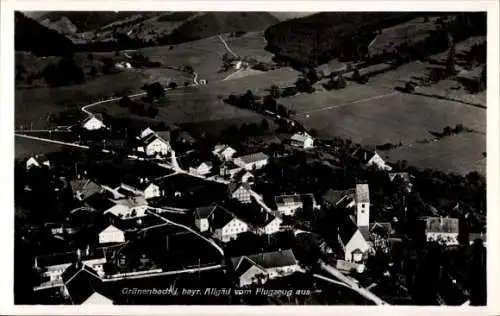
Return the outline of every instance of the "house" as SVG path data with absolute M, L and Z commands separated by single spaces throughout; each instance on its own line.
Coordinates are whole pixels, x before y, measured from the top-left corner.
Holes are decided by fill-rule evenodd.
M 247 171 L 242 174 L 240 179 L 242 183 L 253 183 L 255 178 L 253 174 L 248 171 Z
M 234 155 L 236 152 L 236 150 L 229 146 L 225 144 L 219 144 L 215 146 L 212 152 L 214 155 L 224 160 L 231 160 Z
M 95 182 L 89 179 L 77 179 L 75 180 L 71 180 L 70 182 L 70 186 L 72 190 L 74 196 L 77 200 L 82 201 L 86 200 L 86 199 L 95 194 L 100 193 L 104 190 Z
M 161 196 L 161 191 L 159 186 L 152 182 L 148 178 L 142 177 L 137 178 L 135 177 L 131 177 L 121 183 L 120 187 L 125 190 L 137 195 L 144 197 L 144 199 L 149 199 Z
M 369 252 L 372 247 L 370 240 L 371 239 L 369 231 L 369 227 L 357 227 L 355 223 L 350 220 L 346 220 L 339 228 L 338 236 L 338 240 L 339 244 L 343 250 L 344 254 L 344 260 L 350 262 L 354 262 L 359 263 L 363 261 Z
M 291 145 L 297 147 L 306 149 L 314 147 L 313 146 L 314 141 L 312 137 L 306 133 L 296 133 L 291 137 L 290 142 L 291 140 Z
M 34 266 L 40 273 L 42 279 L 48 279 L 49 282 L 57 282 L 61 281 L 62 274 L 66 271 L 66 269 L 74 263 L 81 261 L 83 265 L 85 265 L 97 271 L 98 276 L 103 274 L 103 266 L 107 261 L 104 252 L 101 250 L 91 251 L 88 246 L 83 252 L 79 249 L 74 252 L 61 253 L 43 256 L 36 256 Z
M 458 238 L 459 230 L 459 220 L 456 218 L 429 217 L 423 219 L 425 226 L 425 237 L 427 242 L 431 242 L 434 241 L 445 244 L 447 246 L 453 246 L 459 244 Z
M 242 170 L 244 170 L 240 167 L 236 166 L 233 162 L 227 161 L 223 163 L 220 168 L 219 175 L 223 177 L 228 177 L 231 179 L 235 178 L 236 175 Z
M 281 218 L 273 216 L 266 212 L 264 216 L 264 220 L 262 220 L 259 226 L 260 230 L 263 234 L 270 235 L 274 234 L 278 232 L 279 232 L 282 221 L 283 222 Z
M 284 195 L 275 197 L 275 201 L 278 213 L 287 216 L 293 216 L 298 209 L 310 210 L 314 210 L 319 208 L 319 206 L 316 202 L 314 195 L 309 193 L 310 194 L 306 194 Z
M 236 165 L 240 167 L 250 171 L 254 169 L 259 169 L 266 165 L 268 163 L 269 157 L 265 154 L 261 152 L 257 152 L 259 153 L 255 153 L 243 156 L 238 157 L 233 160 Z
M 357 263 L 346 261 L 341 259 L 337 259 L 335 267 L 337 267 L 335 268 L 343 272 L 348 273 L 355 271 L 358 273 L 363 273 L 365 269 L 365 265 L 361 263 Z
M 249 230 L 256 234 L 263 235 L 263 234 L 270 235 L 277 233 L 280 229 L 281 225 L 283 221 L 280 217 L 270 213 L 264 210 L 258 203 L 248 204 L 243 205 L 236 203 L 230 207 L 232 213 L 242 220 L 249 224 Z
M 391 171 L 392 169 L 380 156 L 376 151 L 372 151 L 366 150 L 362 148 L 357 148 L 353 153 L 353 157 L 364 164 L 366 166 L 376 166 L 378 169 L 383 170 Z
M 125 242 L 125 232 L 122 230 L 113 225 L 110 225 L 107 227 L 99 233 L 98 238 L 99 236 L 99 243 L 101 244 L 116 243 L 121 243 Z
M 394 235 L 394 230 L 390 222 L 375 222 L 370 224 L 369 232 L 370 236 L 370 241 L 373 247 L 381 250 L 385 252 L 389 251 L 391 246 L 390 237 Z
M 203 162 L 198 165 L 198 166 L 189 168 L 189 172 L 194 174 L 201 175 L 205 175 L 209 174 L 212 168 L 212 164 L 208 162 Z
M 208 220 L 209 229 L 212 233 L 213 237 L 223 242 L 228 242 L 231 240 L 236 239 L 239 234 L 244 233 L 248 231 L 248 224 L 243 221 L 235 216 L 227 210 L 219 206 L 214 209 L 209 215 Z
M 109 298 L 103 295 L 104 285 L 96 273 L 96 271 L 86 266 L 75 263 L 63 274 L 62 279 L 64 284 L 63 289 L 63 295 L 74 305 L 112 305 L 113 301 Z
M 354 199 L 354 194 L 355 190 L 351 189 L 345 190 L 338 190 L 330 189 L 322 196 L 323 202 L 327 203 L 332 206 L 334 206 L 338 208 L 344 208 L 348 207 Z
M 243 287 L 251 284 L 260 282 L 264 283 L 268 280 L 290 275 L 294 273 L 303 271 L 299 265 L 291 249 L 281 250 L 231 258 L 231 262 L 235 272 L 239 280 L 239 286 Z
M 89 196 L 85 198 L 84 203 L 86 207 L 91 209 L 96 212 L 103 213 L 115 205 L 115 203 L 107 197 L 108 191 L 105 191 L 101 194 L 94 194 Z M 106 190 L 105 186 L 102 188 Z
M 405 172 L 399 172 L 395 173 L 389 173 L 389 178 L 391 182 L 398 181 L 400 181 L 405 187 L 407 191 L 407 192 L 411 192 L 413 184 L 412 183 L 412 178 L 413 178 L 409 173 Z
M 143 197 L 139 196 L 135 196 L 113 201 L 116 204 L 104 212 L 104 214 L 111 214 L 117 217 L 126 219 L 127 218 L 131 218 L 142 217 L 146 215 L 145 213 L 148 207 L 147 201 Z
M 129 62 L 124 62 L 126 61 L 122 62 L 115 63 L 115 68 L 122 69 L 131 69 L 132 67 L 131 63 Z
M 170 140 L 170 131 L 156 132 L 149 128 L 147 128 L 140 133 L 139 142 L 139 146 L 137 147 L 137 151 L 145 153 L 147 156 L 166 155 L 171 151 Z
M 98 113 L 96 114 L 91 114 L 85 118 L 82 122 L 82 127 L 87 130 L 89 131 L 93 131 L 102 129 L 106 127 L 103 121 L 103 119 L 102 114 Z
M 30 157 L 26 162 L 26 170 L 28 170 L 32 168 L 33 167 L 38 167 L 45 166 L 50 168 L 51 166 L 50 162 L 46 156 L 42 155 L 37 155 Z
M 252 202 L 250 188 L 248 184 L 249 183 L 231 183 L 228 185 L 228 189 L 229 197 L 232 199 L 236 199 L 240 202 L 244 204 L 250 203 Z
M 201 233 L 209 230 L 210 229 L 209 220 L 210 216 L 218 206 L 214 204 L 214 206 L 205 207 L 197 208 L 194 211 L 195 221 L 195 225 Z

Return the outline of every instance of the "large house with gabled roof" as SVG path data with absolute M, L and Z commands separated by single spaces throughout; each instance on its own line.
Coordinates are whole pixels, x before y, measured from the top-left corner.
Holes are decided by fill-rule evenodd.
M 144 153 L 148 156 L 167 155 L 171 151 L 170 138 L 170 132 L 166 131 L 156 132 L 148 127 L 141 132 L 139 138 L 139 145 L 136 151 Z

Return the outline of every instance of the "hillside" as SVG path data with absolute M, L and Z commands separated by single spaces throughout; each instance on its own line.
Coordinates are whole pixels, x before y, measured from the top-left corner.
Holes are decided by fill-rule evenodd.
M 200 16 L 185 23 L 179 27 L 163 40 L 171 44 L 175 44 L 194 40 L 212 36 L 223 33 L 261 31 L 274 24 L 279 22 L 278 18 L 266 12 L 209 12 Z
M 73 51 L 74 47 L 73 43 L 63 35 L 42 25 L 36 21 L 19 12 L 15 12 L 15 51 L 29 51 L 36 55 L 42 56 L 53 55 L 62 55 Z
M 39 21 L 56 22 L 62 19 L 66 18 L 76 27 L 79 32 L 83 32 L 87 31 L 96 30 L 106 25 L 116 21 L 121 20 L 136 14 L 136 12 L 124 12 L 102 11 L 55 11 L 51 12 L 43 12 L 37 13 L 37 20 Z
M 375 37 L 375 33 L 383 28 L 399 24 L 415 17 L 418 13 L 399 13 L 361 12 L 328 12 L 315 14 L 301 18 L 288 20 L 272 26 L 266 30 L 265 35 L 268 45 L 267 49 L 279 59 L 300 66 L 325 63 L 334 58 L 352 54 L 355 50 L 362 50 Z

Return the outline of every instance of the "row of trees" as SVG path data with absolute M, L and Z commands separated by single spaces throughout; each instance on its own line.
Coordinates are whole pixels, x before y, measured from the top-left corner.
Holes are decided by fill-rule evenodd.
M 286 109 L 286 107 L 281 104 L 277 104 L 276 97 L 279 97 L 279 89 L 276 85 L 270 88 L 270 94 L 265 96 L 264 98 L 258 96 L 254 94 L 250 89 L 246 93 L 239 96 L 233 95 L 231 94 L 227 99 L 223 100 L 229 104 L 243 108 L 250 109 L 259 112 L 269 111 L 277 114 L 283 117 L 289 117 L 292 113 L 292 111 Z

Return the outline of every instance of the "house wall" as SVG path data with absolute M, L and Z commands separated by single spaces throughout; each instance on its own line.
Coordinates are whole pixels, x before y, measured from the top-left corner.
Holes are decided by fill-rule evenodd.
M 301 270 L 299 265 L 295 263 L 295 265 L 286 266 L 273 268 L 265 269 L 269 276 L 269 279 L 272 279 L 289 275 Z
M 196 226 L 199 230 L 201 232 L 207 231 L 209 228 L 209 224 L 208 219 L 204 218 L 201 219 L 197 218 L 195 220 L 195 224 Z
M 458 233 L 447 233 L 434 232 L 430 233 L 426 233 L 426 237 L 428 242 L 433 241 L 444 241 L 446 245 L 450 246 L 453 245 L 457 245 L 459 244 L 458 237 Z
M 368 162 L 367 164 L 368 166 L 375 165 L 380 169 L 384 169 L 389 171 L 393 169 L 392 168 L 386 164 L 384 160 L 377 154 L 375 154 Z
M 161 196 L 160 188 L 156 185 L 154 184 L 150 184 L 144 191 L 144 197 L 145 199 L 149 199 L 154 197 L 158 197 Z
M 118 231 L 104 231 L 99 234 L 99 243 L 116 243 L 125 242 L 125 238 L 124 233 L 123 231 L 116 230 Z
M 370 245 L 369 244 L 364 238 L 358 229 L 353 235 L 349 241 L 345 246 L 344 248 L 345 256 L 345 260 L 348 261 L 353 261 L 353 258 L 352 253 L 357 249 L 361 250 L 364 254 L 365 253 L 370 249 Z
M 63 264 L 62 264 L 51 266 L 46 267 L 47 270 L 43 273 L 43 276 L 49 277 L 50 281 L 53 281 L 60 280 L 62 275 L 67 268 L 72 264 L 70 263 L 65 263 Z
M 240 286 L 244 286 L 249 285 L 253 283 L 257 283 L 257 279 L 256 276 L 260 274 L 264 274 L 267 277 L 263 280 L 264 284 L 266 282 L 268 277 L 267 273 L 258 268 L 254 266 L 252 266 L 244 273 L 239 277 L 240 285 Z
M 234 161 L 235 164 L 249 171 L 253 170 L 254 169 L 259 169 L 266 165 L 268 162 L 268 160 L 263 160 L 257 161 L 250 163 L 246 163 L 240 159 L 236 158 Z
M 215 237 L 224 242 L 228 242 L 232 239 L 236 239 L 238 234 L 240 234 L 248 231 L 248 225 L 245 223 L 237 219 L 234 219 L 231 221 L 225 226 L 221 229 L 217 229 L 215 233 Z
M 241 203 L 248 204 L 246 203 L 251 203 L 251 194 L 245 189 L 240 187 L 240 188 L 233 192 L 232 197 L 233 198 L 238 199 Z
M 265 228 L 265 233 L 269 235 L 272 234 L 273 234 L 279 231 L 282 220 L 278 218 L 276 218 L 268 224 Z
M 145 151 L 147 156 L 153 156 L 157 154 L 161 154 L 165 155 L 169 152 L 170 148 L 170 146 L 166 143 L 159 139 L 157 139 L 152 142 L 146 146 L 146 150 Z
M 86 122 L 85 123 L 83 126 L 85 129 L 90 130 L 96 130 L 100 129 L 104 127 L 104 125 L 102 122 L 95 118 L 92 118 Z
M 283 215 L 292 216 L 294 215 L 296 210 L 302 207 L 304 205 L 301 203 L 288 203 L 290 204 L 286 204 L 277 206 L 277 211 Z

